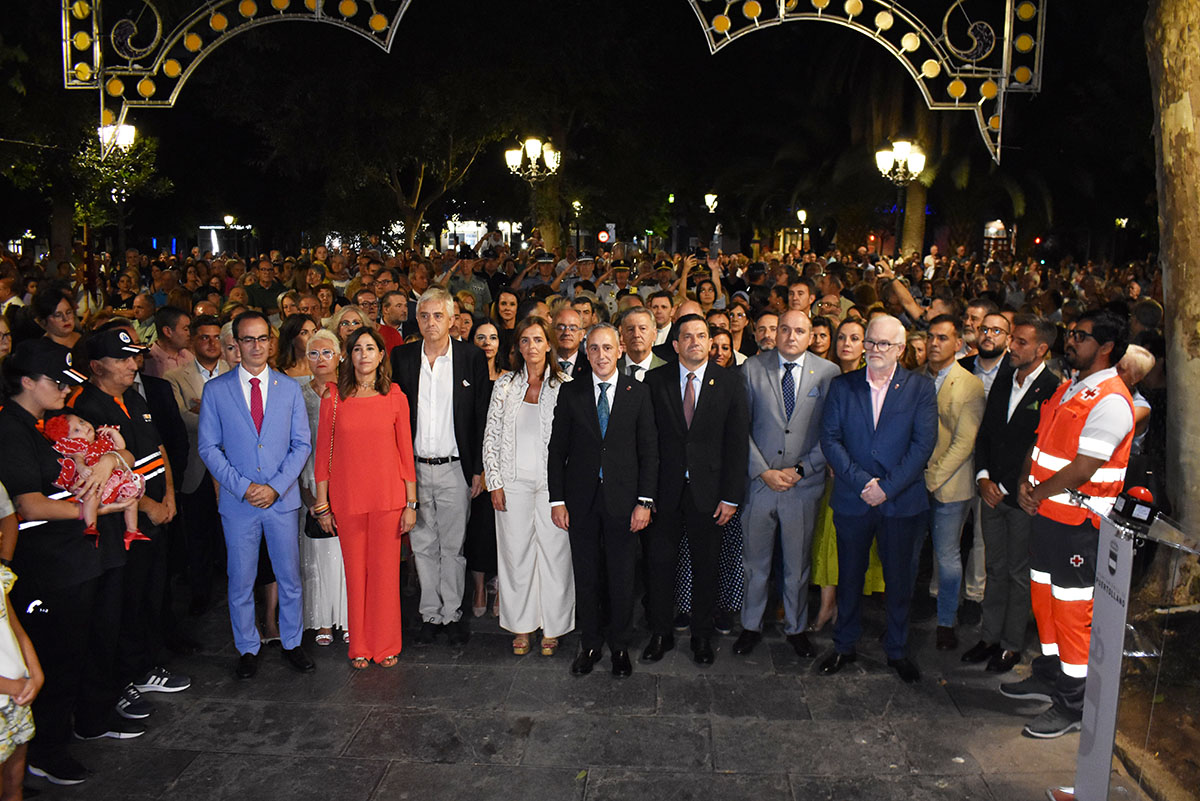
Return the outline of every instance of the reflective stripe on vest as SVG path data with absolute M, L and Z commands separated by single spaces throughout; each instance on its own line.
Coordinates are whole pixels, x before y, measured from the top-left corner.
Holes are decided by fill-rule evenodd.
M 1079 436 L 1089 415 L 1101 399 L 1111 394 L 1120 394 L 1132 408 L 1132 402 L 1128 389 L 1119 377 L 1113 376 L 1090 390 L 1081 390 L 1064 403 L 1062 399 L 1071 384 L 1063 383 L 1048 402 L 1042 404 L 1036 444 L 1032 452 L 1029 480 L 1034 487 L 1065 468 L 1075 458 L 1081 445 L 1093 450 L 1103 449 L 1107 444 Z M 1096 470 L 1085 483 L 1077 488 L 1079 492 L 1092 498 L 1092 504 L 1106 511 L 1111 508 L 1123 487 L 1133 436 L 1132 429 L 1114 450 L 1109 460 Z M 1039 514 L 1066 525 L 1078 525 L 1089 519 L 1098 528 L 1100 517 L 1074 503 L 1064 491 L 1045 499 L 1039 507 Z

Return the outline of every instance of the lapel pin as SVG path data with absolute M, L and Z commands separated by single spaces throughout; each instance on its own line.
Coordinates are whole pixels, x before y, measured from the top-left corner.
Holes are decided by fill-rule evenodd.
M 465 387 L 470 387 L 470 383 L 468 380 L 464 379 L 462 381 L 462 385 Z
M 715 380 L 711 378 L 710 379 L 708 383 L 709 386 L 713 386 L 715 384 Z

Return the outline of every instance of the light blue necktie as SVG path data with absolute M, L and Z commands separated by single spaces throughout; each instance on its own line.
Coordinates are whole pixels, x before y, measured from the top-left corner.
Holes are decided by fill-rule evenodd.
M 785 374 L 783 376 L 781 385 L 786 419 L 790 420 L 794 410 L 796 397 L 795 381 L 791 371 L 797 366 L 793 363 L 784 363 Z
M 605 437 L 610 414 L 610 407 L 607 395 L 607 390 L 610 385 L 609 383 L 599 383 L 600 392 L 597 405 L 598 420 L 602 436 Z

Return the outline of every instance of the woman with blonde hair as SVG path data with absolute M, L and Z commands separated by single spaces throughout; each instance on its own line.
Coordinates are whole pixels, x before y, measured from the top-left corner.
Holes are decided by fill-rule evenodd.
M 330 319 L 327 328 L 338 337 L 340 343 L 344 346 L 350 334 L 355 332 L 359 327 L 376 328 L 366 312 L 360 307 L 355 305 L 348 305 L 339 309 Z
M 494 384 L 483 442 L 484 469 L 496 515 L 499 594 L 504 600 L 500 608 L 500 627 L 514 633 L 513 654 L 524 655 L 530 651 L 530 635 L 540 627 L 542 631 L 541 654 L 552 657 L 558 647 L 558 638 L 574 628 L 575 593 L 570 545 L 567 533 L 556 527 L 551 519 L 547 480 L 548 447 L 559 388 L 569 378 L 556 370 L 557 358 L 551 324 L 543 317 L 529 316 L 518 323 L 515 330 L 516 346 L 512 372 L 500 376 Z

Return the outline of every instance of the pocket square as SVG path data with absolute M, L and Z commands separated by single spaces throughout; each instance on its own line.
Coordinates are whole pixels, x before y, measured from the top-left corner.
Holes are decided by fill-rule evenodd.
M 809 392 L 807 397 L 814 398 L 820 397 L 820 387 L 813 387 Z

